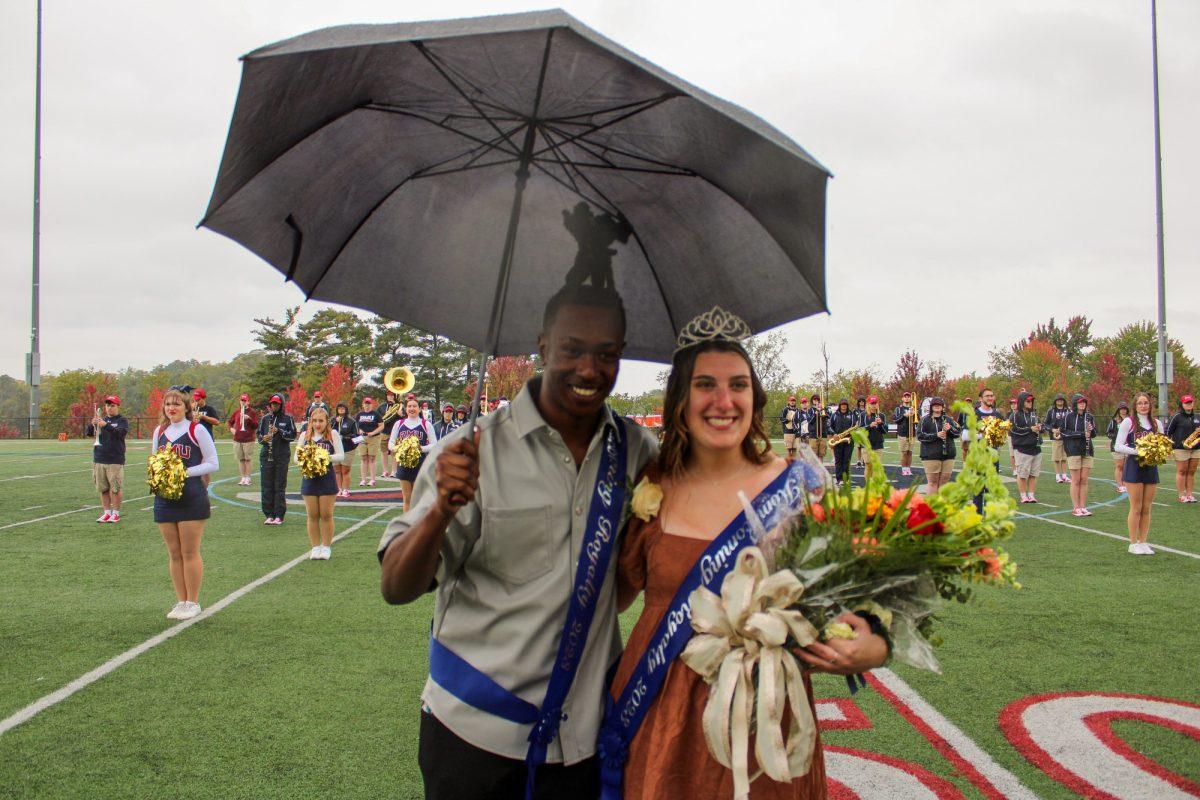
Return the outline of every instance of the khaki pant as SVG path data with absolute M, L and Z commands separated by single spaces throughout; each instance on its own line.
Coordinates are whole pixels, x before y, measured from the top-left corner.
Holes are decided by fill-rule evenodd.
M 927 478 L 931 478 L 939 476 L 943 474 L 950 475 L 953 471 L 954 459 L 947 459 L 945 460 L 922 460 L 921 463 L 925 471 Z
M 112 464 L 103 464 L 93 463 L 93 476 L 95 487 L 99 493 L 120 493 L 123 487 L 124 465 Z
M 1091 469 L 1094 463 L 1094 458 L 1090 456 L 1067 456 L 1066 458 L 1068 469 L 1073 470 L 1078 470 L 1086 468 Z
M 1014 470 L 1016 476 L 1022 478 L 1037 477 L 1041 470 L 1042 456 L 1041 452 L 1033 455 L 1017 452 L 1015 454 L 1016 465 Z
M 788 433 L 784 433 L 783 437 L 785 450 L 794 450 L 798 445 L 798 438 L 796 434 Z
M 818 439 L 809 439 L 809 446 L 818 457 L 820 459 L 824 458 L 828 449 L 828 438 L 822 438 Z
M 1175 461 L 1180 462 L 1185 462 L 1194 459 L 1200 459 L 1200 448 L 1196 449 L 1174 449 L 1173 453 Z
M 235 458 L 240 462 L 251 462 L 255 453 L 255 442 L 242 442 L 234 441 Z
M 376 434 L 378 435 L 365 437 L 358 449 L 362 451 L 362 457 L 378 458 L 380 451 L 380 441 L 383 434 Z
M 902 453 L 911 453 L 913 449 L 914 440 L 904 436 L 898 436 L 899 452 Z
M 1065 461 L 1067 457 L 1064 444 L 1061 439 L 1054 439 L 1052 442 L 1052 462 L 1060 462 Z

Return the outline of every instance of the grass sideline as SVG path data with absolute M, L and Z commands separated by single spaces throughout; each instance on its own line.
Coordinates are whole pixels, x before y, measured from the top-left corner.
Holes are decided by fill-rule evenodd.
M 420 690 L 424 682 L 431 597 L 402 608 L 387 607 L 378 596 L 377 538 L 389 513 L 337 544 L 331 562 L 305 562 L 0 738 L 0 797 L 421 797 L 415 736 Z M 1022 519 L 1009 549 L 1022 566 L 1021 592 L 985 591 L 973 605 L 949 608 L 944 616 L 943 677 L 897 667 L 907 682 L 1040 798 L 1076 797 L 1011 747 L 996 723 L 1001 708 L 1033 693 L 1087 691 L 1147 694 L 1200 704 L 1195 675 L 1196 639 L 1182 619 L 1200 604 L 1200 561 L 1167 553 L 1139 558 L 1127 555 L 1121 542 L 1033 517 Z M 144 500 L 127 503 L 121 525 L 96 525 L 94 509 L 64 513 L 98 504 L 89 482 L 90 442 L 0 442 L 0 676 L 0 720 L 167 627 L 171 594 L 163 548 Z M 265 528 L 256 507 L 216 501 L 204 542 L 206 606 L 307 550 L 301 514 L 291 514 L 283 527 Z M 867 689 L 853 698 L 871 721 L 871 729 L 826 731 L 826 744 L 865 750 L 908 761 L 950 781 L 967 797 L 983 796 L 878 694 Z M 1125 501 L 1111 490 L 1109 453 L 1104 452 L 1092 488 L 1093 518 L 1072 518 L 1067 488 L 1044 476 L 1038 494 L 1045 505 L 1022 510 L 1072 524 L 1122 535 Z M 1113 728 L 1130 746 L 1183 776 L 1200 775 L 1200 752 L 1194 739 L 1144 722 L 1121 721 Z M 1200 554 L 1200 511 L 1176 504 L 1167 467 L 1150 541 Z M 212 493 L 231 500 L 238 489 L 230 444 L 218 443 L 223 465 Z M 131 447 L 126 495 L 142 497 L 144 443 Z M 843 697 L 848 693 L 840 680 L 818 676 L 818 697 Z M 339 505 L 339 532 L 375 510 Z M 635 620 L 636 608 L 621 619 L 626 632 Z M 884 460 L 897 460 L 892 441 Z

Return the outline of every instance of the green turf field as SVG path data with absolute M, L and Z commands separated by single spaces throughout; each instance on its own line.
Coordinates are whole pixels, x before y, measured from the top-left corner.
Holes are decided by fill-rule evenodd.
M 1116 763 L 1106 793 L 1127 798 L 1156 779 L 1171 790 L 1146 797 L 1200 796 L 1200 638 L 1191 617 L 1200 606 L 1200 506 L 1176 504 L 1170 465 L 1164 471 L 1150 541 L 1178 551 L 1137 558 L 1105 533 L 1123 535 L 1125 500 L 1113 491 L 1109 453 L 1102 452 L 1090 497 L 1094 517 L 1071 517 L 1068 490 L 1044 474 L 1038 494 L 1044 505 L 1020 507 L 1026 513 L 1009 548 L 1021 566 L 1021 592 L 985 590 L 977 603 L 945 612 L 942 677 L 899 667 L 894 673 L 907 695 L 865 689 L 838 707 L 853 719 L 824 732 L 836 797 L 922 797 L 900 779 L 922 781 L 934 797 L 1073 797 L 1090 794 L 1072 775 Z M 58 703 L 0 734 L 0 797 L 184 797 L 188 798 L 421 797 L 415 750 L 420 689 L 425 678 L 430 597 L 409 607 L 390 608 L 379 599 L 375 545 L 391 512 L 340 504 L 338 532 L 357 526 L 325 562 L 302 562 Z M 0 721 L 6 719 L 175 624 L 163 617 L 173 602 L 164 549 L 151 517 L 141 466 L 146 444 L 131 445 L 124 516 L 120 525 L 99 525 L 90 480 L 90 442 L 0 442 Z M 206 565 L 201 601 L 205 608 L 308 551 L 302 515 L 294 508 L 283 527 L 264 527 L 256 502 L 238 498 L 231 444 L 219 443 L 222 469 L 210 488 L 216 498 L 202 549 Z M 1129 699 L 1079 698 L 1092 725 L 1112 747 L 1066 736 L 1067 749 L 1046 760 L 1027 747 L 1017 748 L 1000 728 L 1003 709 L 1028 697 L 1059 694 L 1139 696 Z M 819 676 L 815 684 L 820 698 L 849 698 L 841 680 Z M 1035 729 L 1065 736 L 1074 724 L 1069 714 Z M 1173 700 L 1155 705 L 1176 722 L 1164 724 L 1140 696 Z M 962 735 L 943 744 L 937 717 Z M 864 784 L 869 765 L 881 770 L 883 783 Z M 895 462 L 894 441 L 884 460 Z

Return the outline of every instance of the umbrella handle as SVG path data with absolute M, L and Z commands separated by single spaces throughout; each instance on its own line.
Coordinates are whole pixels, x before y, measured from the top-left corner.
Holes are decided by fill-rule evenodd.
M 482 388 L 485 381 L 487 353 L 481 351 L 478 367 L 478 376 L 475 393 L 472 402 L 468 425 L 469 430 L 473 432 L 476 430 L 476 424 L 481 411 Z M 467 498 L 460 493 L 454 492 L 448 499 L 449 504 L 455 508 L 460 508 L 467 504 Z

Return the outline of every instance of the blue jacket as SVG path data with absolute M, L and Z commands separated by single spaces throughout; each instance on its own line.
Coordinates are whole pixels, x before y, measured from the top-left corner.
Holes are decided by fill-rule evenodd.
M 129 429 L 128 421 L 122 415 L 118 414 L 112 417 L 104 418 L 104 423 L 100 428 L 100 445 L 93 448 L 93 462 L 99 464 L 111 464 L 124 465 L 126 461 L 126 439 Z M 87 424 L 85 434 L 90 437 L 94 437 L 96 433 L 95 425 Z

